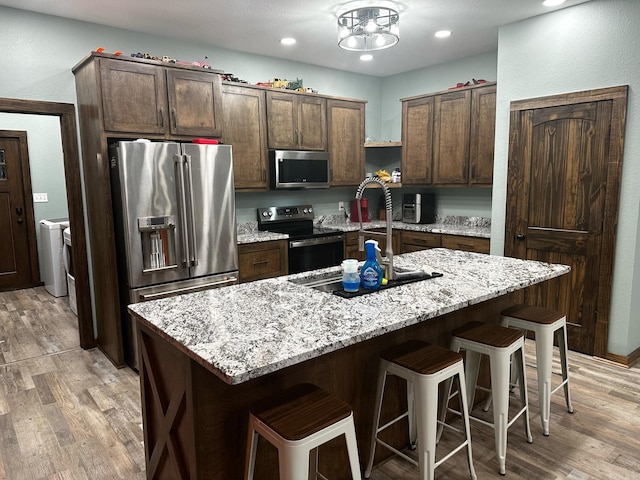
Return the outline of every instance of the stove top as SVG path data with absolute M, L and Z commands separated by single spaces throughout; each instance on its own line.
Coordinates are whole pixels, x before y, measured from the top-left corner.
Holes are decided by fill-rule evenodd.
M 257 208 L 258 229 L 264 231 L 269 231 L 288 234 L 291 239 L 299 239 L 312 238 L 322 236 L 330 236 L 339 235 L 343 232 L 313 226 L 314 212 L 312 205 L 299 205 L 295 206 Z

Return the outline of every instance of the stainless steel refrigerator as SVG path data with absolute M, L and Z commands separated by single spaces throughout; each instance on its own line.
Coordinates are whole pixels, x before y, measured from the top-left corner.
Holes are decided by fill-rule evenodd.
M 137 344 L 133 319 L 126 311 L 127 304 L 237 283 L 238 271 L 234 181 L 231 146 L 148 141 L 147 140 L 114 142 L 110 147 L 110 162 L 119 277 L 125 358 L 130 365 L 137 369 Z

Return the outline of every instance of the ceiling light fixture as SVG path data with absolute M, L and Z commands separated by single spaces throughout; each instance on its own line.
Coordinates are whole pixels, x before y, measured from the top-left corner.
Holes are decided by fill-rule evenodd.
M 373 55 L 369 54 L 364 54 L 360 56 L 360 60 L 363 61 L 371 61 L 373 59 Z
M 544 0 L 543 3 L 544 6 L 551 7 L 560 5 L 564 3 L 566 1 L 564 0 Z
M 338 19 L 339 40 L 338 44 L 341 48 L 352 51 L 372 51 L 388 48 L 399 42 L 399 15 L 397 11 L 386 7 L 366 7 L 348 11 L 340 15 Z
M 438 38 L 445 38 L 451 36 L 451 31 L 447 30 L 440 30 L 442 31 L 438 31 L 433 35 Z
M 280 43 L 284 45 L 292 45 L 296 43 L 296 42 L 295 38 L 289 37 L 285 37 L 280 40 Z

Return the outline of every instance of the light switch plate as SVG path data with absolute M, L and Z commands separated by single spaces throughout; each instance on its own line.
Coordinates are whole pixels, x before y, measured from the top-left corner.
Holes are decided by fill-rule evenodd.
M 48 194 L 46 193 L 34 193 L 33 195 L 33 199 L 34 203 L 44 203 L 48 202 Z

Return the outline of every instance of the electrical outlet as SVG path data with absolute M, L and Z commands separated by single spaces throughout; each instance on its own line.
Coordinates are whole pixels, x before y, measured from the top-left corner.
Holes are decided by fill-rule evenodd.
M 344 201 L 341 201 L 338 203 L 338 207 L 339 211 L 344 211 L 345 209 Z
M 47 203 L 48 201 L 48 194 L 46 193 L 34 193 L 33 195 L 33 199 L 34 203 Z

